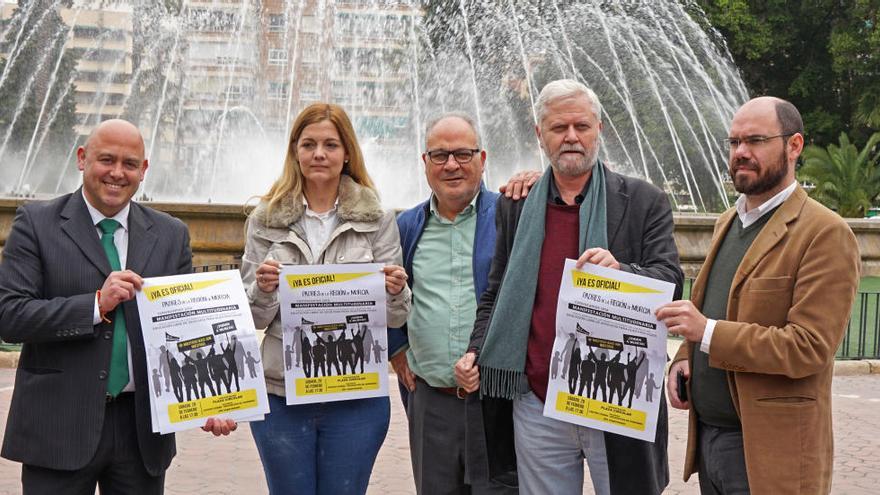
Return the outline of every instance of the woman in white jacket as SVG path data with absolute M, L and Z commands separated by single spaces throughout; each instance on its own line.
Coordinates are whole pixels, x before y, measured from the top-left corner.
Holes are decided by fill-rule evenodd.
M 284 397 L 284 356 L 277 289 L 281 264 L 386 263 L 387 326 L 400 326 L 405 322 L 410 306 L 410 294 L 402 264 L 399 236 L 393 212 L 383 212 L 372 182 L 367 173 L 351 122 L 342 108 L 334 104 L 316 103 L 301 111 L 292 128 L 283 172 L 248 218 L 245 249 L 241 269 L 256 326 L 268 328 L 262 347 L 262 357 L 271 411 L 264 421 L 250 423 L 271 493 L 320 494 L 362 494 L 366 492 L 372 467 L 389 425 L 390 409 L 388 397 L 288 406 Z

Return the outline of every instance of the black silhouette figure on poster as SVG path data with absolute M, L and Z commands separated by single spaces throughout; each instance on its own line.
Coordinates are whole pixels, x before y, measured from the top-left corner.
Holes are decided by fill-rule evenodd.
M 303 342 L 304 334 L 302 327 L 298 326 L 294 328 L 293 339 L 293 349 L 295 360 L 295 366 L 300 367 L 303 362 L 303 351 L 305 346 Z M 303 368 L 307 368 L 306 367 L 303 363 Z M 290 370 L 290 367 L 286 368 Z
M 577 395 L 582 396 L 584 395 L 584 391 L 585 389 L 588 397 L 589 397 L 593 381 L 593 379 L 596 369 L 596 362 L 588 356 L 587 358 L 582 360 L 580 368 L 580 384 Z
M 589 351 L 588 358 L 594 361 L 596 369 L 592 393 L 591 394 L 591 399 L 598 399 L 598 390 L 601 389 L 603 402 L 608 402 L 606 384 L 607 386 L 608 370 L 609 363 L 606 361 L 607 357 L 606 352 L 601 352 L 598 358 L 593 351 L 592 346 L 588 345 Z
M 327 348 L 322 339 L 317 338 L 315 343 L 311 349 L 313 360 L 314 377 L 327 376 L 327 369 L 325 366 L 325 357 L 327 352 Z
M 570 363 L 571 356 L 573 349 L 576 344 L 576 339 L 574 333 L 569 333 L 569 338 L 566 342 L 563 349 L 562 359 L 563 369 L 562 367 L 561 378 L 566 380 L 566 377 Z
M 236 367 L 235 366 L 236 374 L 238 379 L 244 379 L 244 370 L 245 352 L 242 345 L 238 342 L 236 336 L 233 335 L 231 338 L 233 348 Z
M 159 366 L 158 371 L 160 376 L 164 378 L 164 392 L 170 392 L 171 376 L 169 362 L 165 359 L 167 351 L 165 345 L 159 347 L 160 353 Z
M 556 379 L 559 373 L 559 369 L 560 363 L 562 360 L 562 356 L 561 358 L 560 353 L 557 349 L 551 359 L 551 369 L 550 367 L 551 375 L 551 379 Z
M 635 375 L 635 381 L 634 394 L 636 398 L 640 398 L 641 394 L 642 388 L 645 383 L 650 367 L 651 360 L 646 356 L 644 360 L 644 365 L 640 366 L 637 371 Z M 645 351 L 642 351 L 643 354 Z
M 319 333 L 315 332 L 318 341 L 322 341 L 326 349 L 325 357 L 327 365 L 325 377 L 333 374 L 334 367 L 336 371 L 336 375 L 340 375 L 341 371 L 338 356 L 337 342 L 335 340 L 333 335 L 329 334 L 326 338 L 322 337 Z
M 225 346 L 221 341 L 220 345 L 227 367 L 227 376 L 230 384 L 234 381 L 236 387 L 236 391 L 241 391 L 240 387 L 239 378 L 242 376 L 238 366 L 237 356 L 239 352 L 243 355 L 243 350 L 237 340 L 236 336 L 232 336 L 229 344 Z
M 581 364 L 581 351 L 580 346 L 575 339 L 571 353 L 571 356 L 567 367 L 568 373 L 568 386 L 570 394 L 574 394 L 578 384 L 579 372 Z
M 608 373 L 609 397 L 606 402 L 613 403 L 615 393 L 617 394 L 618 400 L 618 405 L 622 406 L 623 400 L 623 396 L 624 384 L 626 380 L 626 365 L 620 362 L 622 351 L 621 349 L 615 357 L 610 360 L 608 364 Z
M 157 368 L 153 368 L 152 373 L 152 379 L 154 391 L 154 395 L 157 397 L 160 397 L 162 393 L 162 378 Z
M 352 341 L 354 349 L 352 364 L 352 370 L 354 373 L 354 366 L 359 363 L 360 367 L 360 373 L 364 373 L 364 363 L 367 351 L 365 340 L 365 334 L 369 331 L 367 325 L 361 325 L 360 332 L 353 332 Z
M 381 354 L 376 354 L 374 346 L 378 344 L 373 338 L 368 325 L 361 325 L 361 339 L 363 343 L 363 353 L 366 363 L 370 364 L 370 357 L 371 351 L 376 356 L 381 356 Z M 378 363 L 380 362 L 380 358 L 376 358 L 374 362 Z M 363 369 L 361 371 L 363 374 Z
M 355 334 L 355 330 L 352 330 L 352 337 L 346 341 L 347 343 L 347 347 L 346 354 L 348 358 L 351 371 L 351 373 L 356 373 L 356 370 L 355 370 L 358 359 L 356 356 L 357 351 L 356 349 Z M 363 361 L 363 357 L 360 358 L 361 364 Z
M 662 384 L 656 384 L 654 378 L 654 373 L 649 373 L 645 385 L 645 397 L 647 402 L 653 402 L 653 391 L 661 388 Z
M 302 357 L 302 365 L 305 376 L 308 378 L 312 376 L 312 357 L 313 349 L 311 344 L 309 340 L 304 333 L 301 333 Z
M 628 407 L 632 408 L 632 401 L 636 386 L 638 371 L 646 359 L 646 355 L 645 351 L 641 351 L 638 357 L 630 358 L 630 352 L 627 353 L 627 362 L 625 366 L 626 372 L 626 380 L 623 394 L 628 397 Z
M 177 360 L 170 351 L 166 350 L 164 345 L 159 348 L 163 353 L 163 359 L 159 360 L 167 363 L 172 384 L 174 394 L 178 402 L 183 402 L 183 377 L 181 371 L 181 367 Z
M 222 394 L 222 390 L 221 385 L 225 385 L 227 393 L 231 393 L 231 383 L 228 368 L 222 352 L 218 355 L 213 345 L 207 357 L 210 374 L 216 385 L 216 390 L 217 394 Z
M 249 374 L 250 378 L 256 378 L 257 376 L 256 369 L 255 365 L 261 362 L 252 356 L 250 351 L 247 351 L 245 361 L 248 367 Z
M 352 374 L 354 372 L 353 351 L 351 340 L 346 338 L 345 331 L 344 329 L 336 342 L 337 353 L 342 369 L 341 374 L 348 374 L 347 370 L 350 366 Z
M 374 357 L 374 362 L 379 365 L 382 361 L 382 353 L 387 349 L 381 346 L 377 341 L 373 341 L 372 346 Z M 366 361 L 369 363 L 369 360 Z
M 206 398 L 205 389 L 206 384 L 212 395 L 213 396 L 217 395 L 211 382 L 208 366 L 208 360 L 205 359 L 201 351 L 196 351 L 196 359 L 194 360 L 188 355 L 184 354 L 186 363 L 194 364 L 197 370 L 198 383 L 200 391 L 200 398 Z
M 181 371 L 186 391 L 186 400 L 187 402 L 193 399 L 193 394 L 196 400 L 200 398 L 199 393 L 198 386 L 197 369 L 193 361 L 189 357 L 184 354 L 185 359 L 184 364 L 181 368 Z
M 288 344 L 285 348 L 284 353 L 284 357 L 285 369 L 289 371 L 292 367 L 293 361 L 293 356 L 294 352 L 291 349 L 291 345 Z M 297 363 L 297 367 L 299 367 L 299 363 Z

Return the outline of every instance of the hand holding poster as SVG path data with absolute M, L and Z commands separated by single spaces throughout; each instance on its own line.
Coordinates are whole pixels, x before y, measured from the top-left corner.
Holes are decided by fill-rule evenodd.
M 147 278 L 137 298 L 147 357 L 147 370 L 152 391 L 151 396 L 153 432 L 167 433 L 203 426 L 208 417 L 220 417 L 242 421 L 261 419 L 269 410 L 262 367 L 259 360 L 260 352 L 248 303 L 239 273 L 235 271 L 220 271 L 175 276 Z
M 545 416 L 647 441 L 654 441 L 659 408 L 660 395 L 666 359 L 666 326 L 654 317 L 653 309 L 671 300 L 674 293 L 674 284 L 590 264 L 575 269 L 575 260 L 567 259 L 559 293 L 556 321 L 556 336 L 551 357 L 550 377 L 544 411 Z
M 288 405 L 383 396 L 388 396 L 387 341 L 385 281 L 381 264 L 341 264 L 337 265 L 286 265 L 282 267 L 279 295 L 283 328 L 283 347 L 285 366 L 285 392 Z

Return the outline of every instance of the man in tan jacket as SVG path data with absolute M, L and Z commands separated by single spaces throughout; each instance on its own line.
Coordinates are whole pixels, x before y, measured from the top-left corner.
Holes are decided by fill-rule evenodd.
M 718 219 L 707 258 L 692 288 L 691 301 L 675 301 L 658 309 L 657 314 L 671 333 L 685 338 L 669 370 L 668 393 L 673 408 L 690 409 L 688 445 L 683 478 L 698 472 L 702 494 L 827 494 L 831 489 L 833 449 L 831 410 L 831 386 L 835 353 L 845 330 L 859 279 L 859 254 L 855 236 L 841 217 L 809 198 L 795 180 L 795 165 L 804 145 L 803 126 L 799 112 L 790 102 L 765 96 L 747 102 L 735 114 L 726 143 L 729 148 L 731 178 L 742 197 Z M 678 374 L 686 384 L 687 395 L 679 395 Z

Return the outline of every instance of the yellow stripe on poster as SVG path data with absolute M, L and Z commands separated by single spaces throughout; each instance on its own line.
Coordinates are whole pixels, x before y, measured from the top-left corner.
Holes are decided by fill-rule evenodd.
M 231 393 L 168 405 L 169 419 L 171 423 L 176 423 L 189 420 L 213 416 L 233 411 L 252 408 L 258 405 L 256 389 L 247 389 L 239 392 Z
M 630 293 L 654 293 L 659 295 L 662 291 L 641 286 L 597 275 L 576 270 L 572 270 L 572 283 L 575 288 L 582 288 L 615 292 Z
M 594 400 L 588 398 L 559 391 L 557 395 L 555 406 L 557 411 L 606 423 L 620 426 L 640 431 L 645 431 L 647 414 L 643 411 L 638 410 Z
M 150 302 L 166 297 L 176 295 L 203 289 L 222 283 L 227 282 L 229 278 L 171 284 L 144 287 L 144 291 L 147 298 Z
M 296 396 L 302 396 L 317 395 L 347 392 L 352 392 L 374 390 L 379 390 L 379 374 L 375 372 L 368 373 L 349 375 L 308 378 L 300 378 L 296 379 Z
M 297 289 L 312 287 L 323 285 L 350 281 L 359 278 L 375 274 L 380 272 L 359 272 L 357 273 L 321 273 L 298 275 L 286 275 L 285 278 L 290 288 Z

